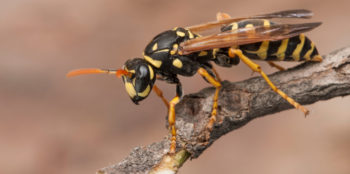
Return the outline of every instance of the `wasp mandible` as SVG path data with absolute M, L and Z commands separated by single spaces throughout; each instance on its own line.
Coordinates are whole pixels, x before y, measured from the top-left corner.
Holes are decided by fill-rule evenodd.
M 208 82 L 213 85 L 216 89 L 213 99 L 212 110 L 209 121 L 206 128 L 211 131 L 216 120 L 218 103 L 218 98 L 221 87 L 221 80 L 218 74 L 212 65 L 212 62 L 220 66 L 229 67 L 236 65 L 241 61 L 255 72 L 259 73 L 271 88 L 283 98 L 296 108 L 300 110 L 306 115 L 309 111 L 274 85 L 258 64 L 254 63 L 251 59 L 267 61 L 270 65 L 282 70 L 284 69 L 271 61 L 322 61 L 322 57 L 319 54 L 313 42 L 303 34 L 319 26 L 321 22 L 290 24 L 282 24 L 270 21 L 274 18 L 311 18 L 313 14 L 310 10 L 297 9 L 239 18 L 231 18 L 228 14 L 222 13 L 217 13 L 217 21 L 207 23 L 188 27 L 175 27 L 174 29 L 163 32 L 154 37 L 146 47 L 143 53 L 143 57 L 127 60 L 122 69 L 113 70 L 103 69 L 84 69 L 74 70 L 68 73 L 67 76 L 72 76 L 84 74 L 94 74 L 98 73 L 113 74 L 122 78 L 126 90 L 132 101 L 136 104 L 147 97 L 152 89 L 160 97 L 168 108 L 168 119 L 171 136 L 170 154 L 175 153 L 176 149 L 175 106 L 181 99 L 182 95 L 182 86 L 177 75 L 188 76 L 192 76 L 198 73 Z M 163 80 L 168 83 L 176 85 L 176 95 L 173 99 L 169 101 L 163 97 L 162 92 L 155 84 L 156 79 Z M 214 33 L 202 35 L 209 31 L 214 31 Z

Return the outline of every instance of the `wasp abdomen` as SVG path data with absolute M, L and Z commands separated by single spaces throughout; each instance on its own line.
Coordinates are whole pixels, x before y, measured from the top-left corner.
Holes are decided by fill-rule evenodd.
M 322 59 L 317 50 L 314 43 L 303 34 L 302 34 L 286 39 L 275 41 L 266 41 L 249 44 L 241 45 L 239 47 L 246 56 L 253 59 L 273 61 L 318 61 L 322 60 Z M 276 24 L 268 20 L 262 19 L 248 19 L 250 20 L 245 20 L 238 22 L 236 22 L 222 28 L 222 31 L 233 30 L 240 28 L 245 28 L 259 26 L 263 26 L 267 27 Z

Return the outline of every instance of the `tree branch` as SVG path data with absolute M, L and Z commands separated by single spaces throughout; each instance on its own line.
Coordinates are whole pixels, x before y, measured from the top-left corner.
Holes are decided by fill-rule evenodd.
M 218 118 L 213 130 L 210 134 L 210 138 L 208 142 L 203 140 L 207 133 L 205 127 L 209 120 L 212 104 L 212 100 L 215 89 L 212 87 L 206 88 L 197 93 L 186 95 L 179 104 L 176 105 L 176 124 L 178 136 L 178 147 L 177 151 L 184 152 L 181 157 L 173 167 L 174 174 L 190 154 L 192 158 L 196 158 L 216 140 L 223 135 L 244 125 L 253 119 L 259 117 L 289 109 L 293 107 L 277 94 L 273 92 L 264 80 L 260 77 L 256 77 L 240 82 L 232 82 L 224 81 L 222 90 L 220 91 L 218 111 Z M 350 94 L 350 46 L 333 52 L 325 56 L 323 62 L 307 62 L 285 71 L 277 72 L 269 76 L 272 81 L 284 92 L 301 104 L 305 105 L 340 96 L 345 96 Z M 166 136 L 160 141 L 144 147 L 136 147 L 122 162 L 99 170 L 99 173 L 111 174 L 118 173 L 146 173 L 150 172 L 151 168 L 160 162 L 164 155 L 163 162 L 166 157 L 170 142 Z M 159 163 L 158 167 L 164 165 Z M 179 151 L 184 148 L 184 151 Z

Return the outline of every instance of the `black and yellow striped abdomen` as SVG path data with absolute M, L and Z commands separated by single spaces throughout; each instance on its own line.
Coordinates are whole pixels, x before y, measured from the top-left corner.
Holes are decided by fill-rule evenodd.
M 248 57 L 252 59 L 264 60 L 273 61 L 321 61 L 322 59 L 317 50 L 314 43 L 303 34 L 301 34 L 287 39 L 275 41 L 266 41 L 249 44 L 241 45 L 237 48 L 241 49 L 244 54 Z M 257 26 L 263 26 L 267 27 L 276 24 L 268 20 L 260 19 L 248 19 L 250 20 L 245 20 L 233 23 L 229 25 L 222 28 L 222 31 L 233 30 L 240 28 L 245 28 Z

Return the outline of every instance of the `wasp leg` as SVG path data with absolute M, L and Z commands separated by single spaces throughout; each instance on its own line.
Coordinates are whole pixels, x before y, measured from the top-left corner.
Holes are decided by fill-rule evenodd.
M 215 77 L 220 84 L 222 80 L 221 79 L 219 75 L 214 67 L 211 68 L 211 69 L 213 72 L 215 76 Z
M 182 88 L 180 83 L 177 83 L 176 90 L 176 95 L 169 103 L 169 109 L 168 118 L 169 128 L 172 136 L 171 139 L 170 149 L 169 153 L 172 154 L 174 154 L 176 151 L 176 136 L 175 119 L 175 105 L 180 101 L 182 94 Z
M 153 85 L 153 90 L 157 95 L 157 96 L 161 98 L 163 102 L 166 106 L 169 110 L 169 103 L 165 97 L 163 96 L 163 92 L 155 85 Z
M 284 71 L 285 69 L 285 68 L 271 61 L 267 61 L 268 64 L 272 67 L 276 68 L 280 71 Z
M 296 108 L 302 111 L 305 115 L 305 116 L 308 115 L 309 111 L 301 105 L 291 98 L 286 94 L 275 86 L 270 80 L 264 72 L 262 71 L 260 66 L 252 61 L 247 57 L 243 54 L 241 50 L 237 49 L 230 48 L 229 51 L 229 56 L 232 57 L 238 56 L 243 62 L 249 66 L 252 70 L 261 74 L 261 75 L 272 89 L 274 91 L 280 95 L 280 96 L 286 100 L 292 105 Z
M 211 116 L 209 121 L 206 127 L 207 129 L 207 130 L 211 131 L 213 127 L 213 125 L 216 120 L 217 113 L 218 101 L 219 92 L 221 88 L 221 83 L 213 77 L 203 68 L 199 68 L 197 72 L 202 76 L 210 83 L 217 88 L 216 89 L 213 99 L 213 103 Z M 217 75 L 216 71 L 214 69 L 213 72 Z

